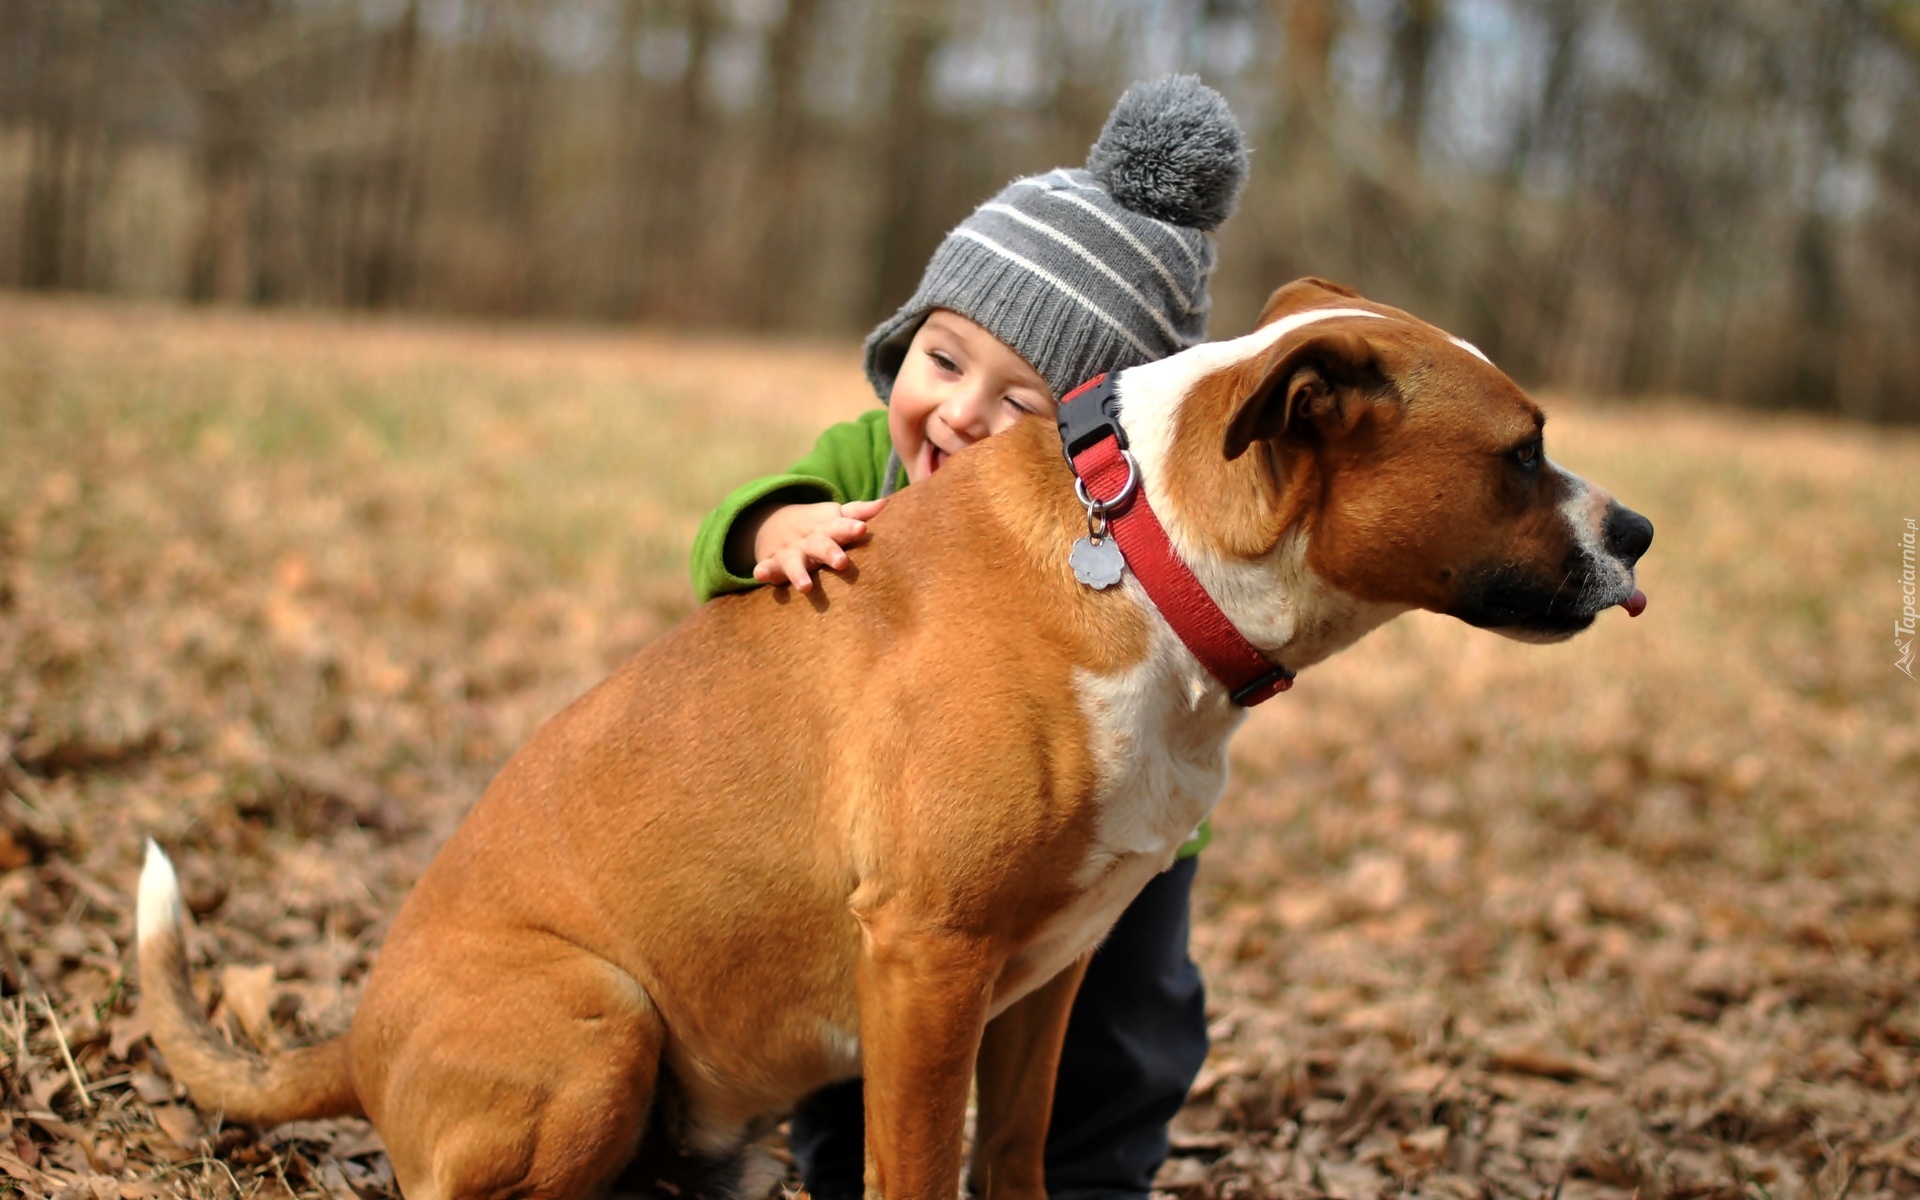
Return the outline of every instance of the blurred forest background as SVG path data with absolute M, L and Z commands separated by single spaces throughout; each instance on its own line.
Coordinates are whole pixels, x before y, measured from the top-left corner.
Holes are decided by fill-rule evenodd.
M 531 315 L 844 335 L 859 332 L 904 299 L 942 232 L 1011 176 L 1079 160 L 1126 81 L 1171 70 L 1195 71 L 1229 95 L 1256 149 L 1253 177 L 1223 242 L 1214 334 L 1244 331 L 1269 287 L 1306 272 L 1347 281 L 1471 337 L 1520 379 L 1599 393 L 1675 392 L 1890 421 L 1920 416 L 1920 0 L 652 0 L 0 0 L 0 287 L 97 292 L 234 304 Z

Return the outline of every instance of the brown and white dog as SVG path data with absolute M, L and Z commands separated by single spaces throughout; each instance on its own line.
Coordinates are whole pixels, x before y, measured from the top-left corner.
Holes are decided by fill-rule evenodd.
M 408 1198 L 589 1196 L 613 1186 L 636 1153 L 726 1157 L 820 1085 L 864 1073 L 870 1196 L 951 1198 L 960 1176 L 964 1106 L 977 1071 L 980 1113 L 970 1179 L 988 1197 L 1044 1195 L 1040 1158 L 1062 1030 L 1088 951 L 1214 805 L 1225 783 L 1227 741 L 1244 714 L 1186 650 L 1134 579 L 1100 592 L 1075 582 L 1067 549 L 1087 528 L 1053 425 L 1031 420 L 980 444 L 895 500 L 851 565 L 806 595 L 770 588 L 713 602 L 547 723 L 505 766 L 398 913 L 347 1034 L 317 1046 L 262 1056 L 230 1045 L 203 1018 L 187 980 L 182 909 L 167 860 L 153 849 L 140 888 L 139 940 L 145 1010 L 169 1067 L 202 1106 L 251 1123 L 362 1112 L 378 1127 Z M 1610 606 L 1644 604 L 1633 578 L 1652 526 L 1544 457 L 1539 407 L 1474 349 L 1413 317 L 1313 279 L 1277 291 L 1254 333 L 1124 372 L 1119 400 L 1145 490 L 1174 547 L 1241 632 L 1272 659 L 1295 670 L 1318 663 L 1402 611 L 1421 607 L 1531 641 L 1570 637 Z

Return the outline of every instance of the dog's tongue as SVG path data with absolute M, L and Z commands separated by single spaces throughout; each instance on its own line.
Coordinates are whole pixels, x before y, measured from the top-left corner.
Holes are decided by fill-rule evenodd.
M 1647 605 L 1647 598 L 1644 592 L 1636 587 L 1631 596 L 1620 605 L 1625 608 L 1630 618 L 1639 616 L 1645 609 Z

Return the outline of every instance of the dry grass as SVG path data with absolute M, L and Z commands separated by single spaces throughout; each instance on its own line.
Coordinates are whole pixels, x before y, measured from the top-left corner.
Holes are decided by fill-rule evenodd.
M 1920 511 L 1920 437 L 1671 406 L 1604 408 L 1561 403 L 1548 436 L 1560 460 L 1612 486 L 1660 529 L 1643 575 L 1652 607 L 1557 648 L 1520 647 L 1436 618 L 1403 619 L 1259 711 L 1235 744 L 1236 776 L 1203 866 L 1194 944 L 1211 982 L 1218 1043 L 1162 1182 L 1185 1196 L 1857 1196 L 1920 1193 L 1920 687 L 1892 668 L 1900 528 Z M 682 555 L 701 511 L 733 481 L 791 459 L 820 425 L 865 403 L 853 348 L 195 314 L 0 298 L 0 961 L 0 1192 L 81 1197 L 379 1194 L 390 1187 L 376 1143 L 350 1121 L 260 1132 L 208 1123 L 157 1072 L 128 988 L 131 891 L 146 834 L 175 849 L 222 1008 L 290 1038 L 338 1027 L 397 899 L 488 775 L 539 720 L 689 609 Z

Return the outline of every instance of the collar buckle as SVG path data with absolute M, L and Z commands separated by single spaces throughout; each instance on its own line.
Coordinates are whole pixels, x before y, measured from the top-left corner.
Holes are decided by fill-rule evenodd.
M 1076 388 L 1061 400 L 1057 409 L 1057 421 L 1067 462 L 1072 465 L 1076 455 L 1110 436 L 1123 452 L 1130 444 L 1118 416 L 1118 402 L 1114 376 L 1104 372 Z

